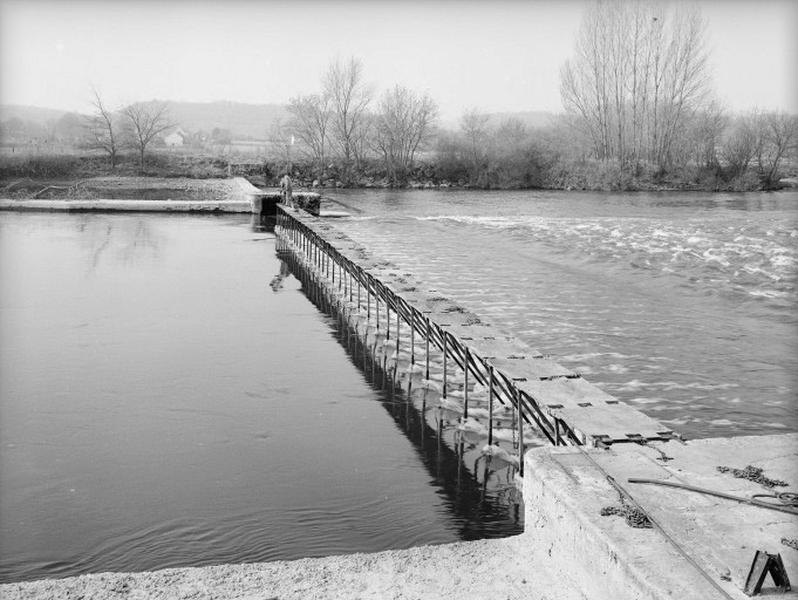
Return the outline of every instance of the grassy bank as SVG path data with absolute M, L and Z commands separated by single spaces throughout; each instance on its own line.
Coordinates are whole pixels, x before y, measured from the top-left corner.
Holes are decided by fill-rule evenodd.
M 634 173 L 613 162 L 590 160 L 573 160 L 560 157 L 524 156 L 506 157 L 504 161 L 473 165 L 455 157 L 439 155 L 419 162 L 399 180 L 391 179 L 380 161 L 368 159 L 346 169 L 334 161 L 322 168 L 302 160 L 291 162 L 290 171 L 297 187 L 346 188 L 424 188 L 593 190 L 604 191 L 751 191 L 764 189 L 762 180 L 752 168 L 741 174 L 733 174 L 719 165 L 711 168 L 691 166 L 665 172 L 641 165 Z M 72 155 L 60 154 L 0 155 L 0 188 L 4 197 L 19 198 L 41 197 L 80 198 L 93 197 L 94 191 L 84 184 L 88 180 L 109 176 L 118 177 L 177 178 L 201 180 L 243 176 L 262 188 L 277 186 L 287 164 L 283 159 L 234 158 L 184 153 L 151 153 L 144 169 L 140 169 L 134 156 L 124 156 L 114 170 L 110 167 L 106 156 L 94 154 Z M 795 177 L 796 165 L 788 165 L 784 175 Z

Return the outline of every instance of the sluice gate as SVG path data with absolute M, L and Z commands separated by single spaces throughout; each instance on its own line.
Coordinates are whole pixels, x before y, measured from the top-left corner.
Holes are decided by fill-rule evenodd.
M 560 365 L 511 335 L 501 332 L 467 310 L 388 262 L 374 257 L 364 248 L 320 218 L 278 205 L 276 230 L 279 250 L 292 252 L 335 292 L 341 307 L 362 325 L 364 331 L 386 358 L 390 357 L 397 372 L 406 372 L 412 383 L 414 375 L 420 379 L 418 386 L 438 386 L 444 404 L 454 412 L 459 410 L 462 427 L 476 429 L 486 419 L 487 448 L 493 445 L 496 410 L 512 411 L 519 455 L 523 455 L 524 445 L 531 436 L 554 445 L 584 445 L 604 447 L 620 443 L 677 440 L 680 436 L 660 423 L 599 389 L 574 372 Z

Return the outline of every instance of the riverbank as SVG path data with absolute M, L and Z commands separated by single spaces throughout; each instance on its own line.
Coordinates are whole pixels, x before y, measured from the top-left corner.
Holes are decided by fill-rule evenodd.
M 129 175 L 104 175 L 80 179 L 36 179 L 26 178 L 0 183 L 0 210 L 78 210 L 160 211 L 191 212 L 198 211 L 250 213 L 253 197 L 278 193 L 277 185 L 268 178 L 258 175 L 243 177 L 196 179 L 184 177 L 135 176 Z M 304 189 L 322 193 L 328 189 L 396 189 L 387 179 L 365 178 L 348 187 L 335 180 L 306 180 L 296 176 L 295 189 Z M 399 189 L 434 190 L 474 190 L 470 185 L 428 179 L 409 181 Z M 691 188 L 648 185 L 642 185 L 626 191 L 668 192 L 688 192 L 702 187 Z M 798 179 L 784 179 L 784 188 L 798 187 Z M 568 186 L 553 191 L 588 191 L 585 187 L 575 188 Z
M 290 169 L 296 187 L 311 189 L 431 189 L 613 191 L 728 192 L 761 191 L 767 188 L 754 168 L 734 176 L 721 166 L 710 167 L 686 166 L 663 173 L 649 165 L 643 165 L 633 173 L 613 162 L 568 159 L 543 161 L 515 157 L 508 163 L 497 162 L 479 166 L 478 172 L 461 160 L 453 162 L 441 159 L 419 162 L 399 179 L 390 178 L 380 160 L 366 159 L 355 169 L 345 170 L 333 161 L 323 169 L 303 161 L 292 161 Z M 157 190 L 148 187 L 149 182 L 156 179 L 171 180 L 173 193 L 182 193 L 181 199 L 191 200 L 207 181 L 217 181 L 236 176 L 244 177 L 260 187 L 276 187 L 286 168 L 285 160 L 274 159 L 223 159 L 203 155 L 154 153 L 150 156 L 145 170 L 125 161 L 111 171 L 102 156 L 74 156 L 46 155 L 0 159 L 0 195 L 5 197 L 88 198 L 115 198 L 112 194 L 125 193 L 113 184 L 114 180 L 139 180 L 139 190 L 147 194 L 158 194 Z M 798 183 L 796 164 L 785 164 L 781 180 L 766 189 L 795 188 Z

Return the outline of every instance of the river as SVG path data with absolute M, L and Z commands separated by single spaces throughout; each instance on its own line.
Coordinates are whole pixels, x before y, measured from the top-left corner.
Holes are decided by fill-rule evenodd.
M 307 292 L 277 259 L 273 232 L 253 230 L 247 216 L 0 214 L 0 582 L 105 571 L 297 558 L 514 534 L 522 529 L 518 503 L 501 488 L 486 491 L 411 404 L 369 375 L 347 332 L 308 300 Z M 798 359 L 798 194 L 628 194 L 366 190 L 326 193 L 353 215 L 333 221 L 336 227 L 498 327 L 514 335 L 689 438 L 797 431 Z

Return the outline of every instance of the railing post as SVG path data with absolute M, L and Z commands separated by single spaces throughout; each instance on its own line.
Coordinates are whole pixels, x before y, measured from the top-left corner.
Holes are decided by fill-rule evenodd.
M 447 335 L 445 330 L 441 330 L 443 338 L 443 397 L 446 398 L 447 396 Z
M 398 367 L 399 354 L 400 346 L 400 320 L 399 307 L 397 302 L 396 313 L 396 363 Z
M 410 363 L 411 367 L 411 376 L 415 365 L 415 316 L 411 307 L 411 322 L 410 326 L 411 346 L 411 359 Z
M 430 320 L 428 315 L 425 315 L 425 361 L 426 365 L 425 370 L 425 379 L 429 381 L 430 351 Z
M 519 444 L 518 448 L 519 454 L 519 473 L 523 478 L 524 470 L 524 464 L 523 466 L 524 459 L 523 418 L 523 414 L 521 402 L 521 391 L 514 387 L 515 391 L 516 402 L 518 414 L 518 434 Z
M 494 389 L 493 385 L 494 381 L 494 367 L 491 365 L 489 365 L 489 412 L 488 435 L 488 445 L 492 445 L 493 441 L 493 405 Z
M 464 407 L 463 418 L 464 420 L 468 418 L 468 383 L 469 361 L 469 351 L 468 347 L 465 347 L 464 358 Z

